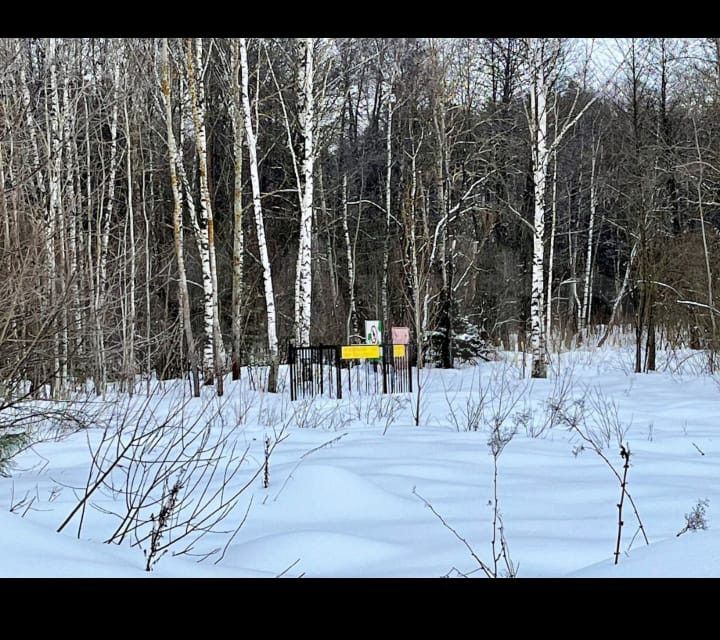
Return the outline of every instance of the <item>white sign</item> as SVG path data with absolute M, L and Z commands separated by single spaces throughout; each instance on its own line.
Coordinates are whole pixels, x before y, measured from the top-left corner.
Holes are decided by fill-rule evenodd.
M 382 344 L 382 321 L 376 320 L 371 321 L 365 321 L 365 328 L 366 344 L 378 345 Z

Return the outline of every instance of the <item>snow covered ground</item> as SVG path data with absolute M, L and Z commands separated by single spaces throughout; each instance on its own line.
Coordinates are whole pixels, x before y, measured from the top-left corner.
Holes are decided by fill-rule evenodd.
M 720 499 L 719 380 L 701 373 L 702 354 L 661 354 L 657 373 L 633 375 L 629 350 L 606 349 L 562 354 L 547 380 L 524 380 L 516 355 L 509 353 L 504 361 L 449 371 L 431 370 L 421 373 L 420 427 L 414 425 L 415 396 L 350 396 L 339 401 L 320 398 L 290 402 L 288 393 L 270 395 L 251 389 L 247 370 L 239 382 L 226 381 L 226 396 L 219 401 L 207 387 L 201 399 L 187 399 L 187 385 L 167 384 L 153 396 L 108 396 L 106 403 L 86 405 L 95 425 L 59 439 L 51 439 L 18 456 L 11 478 L 0 478 L 0 576 L 228 577 L 284 576 L 333 577 L 420 577 L 482 575 L 465 544 L 447 527 L 452 527 L 486 564 L 492 564 L 493 460 L 488 443 L 493 416 L 503 417 L 502 433 L 517 431 L 498 457 L 498 502 L 510 555 L 521 577 L 720 577 L 720 533 L 713 528 Z M 611 463 L 622 473 L 617 427 L 632 452 L 627 484 L 651 544 L 646 545 L 631 506 L 626 498 L 619 565 L 614 564 L 620 485 L 610 468 L 590 446 L 568 428 L 568 418 L 593 438 Z M 196 460 L 194 470 L 175 468 L 148 493 L 137 530 L 128 529 L 120 544 L 107 544 L 163 464 L 162 452 L 191 454 L 201 443 L 206 459 L 218 459 L 215 471 Z M 148 574 L 145 561 L 162 504 L 174 482 L 182 484 L 168 523 L 177 527 L 160 538 L 160 546 L 187 532 L 186 537 L 170 545 Z M 111 464 L 133 429 L 146 429 L 165 425 L 132 450 L 139 461 Z M 677 535 L 698 499 L 707 499 L 708 530 Z M 108 472 L 103 483 L 60 532 L 55 532 L 83 497 L 89 479 Z M 228 515 L 202 536 L 203 528 L 216 519 L 215 508 L 226 509 Z M 272 449 L 268 465 L 269 487 L 263 488 L 266 441 Z M 91 451 L 99 451 L 98 465 L 91 465 Z M 419 496 L 425 499 L 449 526 L 445 526 Z

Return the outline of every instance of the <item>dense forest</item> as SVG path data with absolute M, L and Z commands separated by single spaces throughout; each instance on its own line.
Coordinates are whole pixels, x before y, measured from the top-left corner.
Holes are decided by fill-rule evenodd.
M 499 349 L 529 350 L 533 377 L 544 377 L 552 353 L 593 340 L 604 343 L 613 327 L 624 327 L 634 335 L 636 372 L 654 370 L 656 350 L 680 346 L 706 350 L 711 372 L 718 339 L 715 297 L 720 260 L 720 39 L 352 39 L 102 39 L 0 39 L 0 397 L 64 397 L 82 384 L 101 394 L 110 383 L 131 390 L 136 381 L 192 375 L 196 384 L 222 384 L 222 375 L 249 363 L 270 364 L 270 391 L 289 344 L 346 344 L 360 340 L 364 319 L 410 327 L 423 361 L 445 368 Z

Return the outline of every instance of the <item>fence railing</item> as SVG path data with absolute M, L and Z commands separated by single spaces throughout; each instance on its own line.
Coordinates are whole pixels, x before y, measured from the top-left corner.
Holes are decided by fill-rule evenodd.
M 289 344 L 288 350 L 289 382 L 292 402 L 301 397 L 325 396 L 338 399 L 342 398 L 344 388 L 349 393 L 412 393 L 412 366 L 415 362 L 416 350 L 414 345 L 396 345 L 388 344 L 382 346 L 380 359 L 359 361 L 341 360 L 341 346 L 329 345 L 320 345 L 297 347 Z

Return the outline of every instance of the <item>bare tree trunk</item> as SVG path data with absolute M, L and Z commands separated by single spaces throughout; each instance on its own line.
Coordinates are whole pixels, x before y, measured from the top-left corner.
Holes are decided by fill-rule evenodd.
M 242 186 L 242 149 L 244 134 L 240 89 L 240 58 L 238 42 L 235 38 L 230 41 L 231 53 L 231 60 L 230 81 L 232 94 L 229 102 L 233 136 L 234 189 L 233 198 L 233 272 L 232 299 L 232 379 L 237 380 L 240 376 L 240 354 L 242 346 L 242 316 L 244 299 L 243 266 L 244 242 L 243 223 Z
M 440 317 L 439 328 L 441 332 L 441 366 L 446 369 L 453 368 L 454 363 L 453 348 L 453 265 L 455 257 L 451 254 L 453 245 L 450 232 L 451 224 L 448 205 L 449 187 L 446 183 L 448 173 L 447 160 L 446 116 L 444 103 L 445 97 L 443 88 L 438 90 L 440 95 L 435 97 L 433 108 L 433 119 L 437 144 L 436 158 L 437 190 L 437 198 L 440 210 L 441 221 L 444 221 L 441 238 L 440 264 L 442 280 L 442 288 L 440 294 Z
M 386 169 L 385 192 L 385 207 L 386 211 L 385 234 L 383 252 L 383 261 L 381 299 L 383 321 L 383 327 L 387 329 L 389 320 L 388 281 L 390 241 L 391 205 L 392 148 L 392 136 L 391 138 L 394 95 L 390 92 L 388 96 L 387 117 L 386 146 Z
M 268 392 L 277 392 L 277 377 L 279 365 L 278 341 L 276 330 L 276 315 L 271 266 L 268 254 L 261 203 L 256 140 L 252 122 L 252 114 L 249 97 L 249 75 L 246 43 L 244 38 L 239 38 L 241 67 L 243 107 L 247 145 L 250 161 L 249 165 L 253 195 L 253 209 L 255 218 L 260 257 L 263 270 L 263 279 L 265 295 L 267 320 L 268 345 L 271 359 L 270 374 L 268 381 Z
M 547 291 L 546 302 L 546 327 L 545 329 L 546 339 L 549 345 L 551 340 L 552 318 L 552 293 L 554 258 L 554 250 L 556 229 L 557 209 L 557 152 L 553 156 L 553 177 L 552 200 L 552 215 L 548 269 Z
M 355 269 L 353 255 L 353 247 L 351 243 L 349 232 L 348 215 L 347 175 L 343 175 L 343 232 L 345 241 L 348 270 L 348 276 L 349 310 L 346 325 L 346 337 L 349 345 L 351 337 L 359 333 L 355 293 Z
M 196 38 L 194 42 L 194 60 L 192 41 L 187 41 L 187 70 L 199 171 L 200 195 L 200 224 L 203 231 L 203 239 L 207 244 L 207 257 L 203 265 L 203 280 L 208 279 L 206 296 L 209 292 L 209 301 L 212 311 L 206 311 L 206 332 L 211 332 L 212 366 L 217 377 L 217 394 L 222 395 L 222 376 L 226 358 L 220 328 L 216 260 L 215 255 L 214 222 L 212 206 L 208 183 L 207 144 L 205 128 L 205 93 L 203 75 L 203 57 L 202 38 Z
M 123 102 L 125 120 L 127 188 L 127 212 L 129 232 L 130 270 L 128 293 L 129 300 L 127 317 L 128 335 L 127 347 L 124 351 L 126 358 L 124 369 L 130 394 L 134 394 L 135 376 L 135 352 L 134 348 L 136 327 L 136 301 L 135 297 L 136 275 L 136 256 L 135 243 L 133 195 L 131 154 L 131 142 L 129 118 L 127 108 L 127 97 Z
M 10 251 L 11 244 L 10 223 L 10 214 L 7 207 L 5 170 L 4 151 L 1 145 L 0 147 L 0 212 L 2 216 L 3 230 L 3 246 L 6 251 Z
M 100 235 L 100 243 L 97 270 L 97 278 L 95 304 L 95 309 L 98 368 L 96 388 L 100 394 L 105 392 L 107 381 L 107 369 L 104 334 L 105 318 L 105 302 L 108 288 L 107 275 L 107 260 L 111 222 L 115 195 L 115 182 L 117 167 L 117 137 L 118 115 L 118 99 L 120 79 L 120 50 L 114 52 L 113 59 L 113 93 L 110 129 L 111 137 L 110 164 L 108 186 L 107 204 L 103 215 L 101 210 L 101 223 L 97 231 Z
M 20 63 L 20 81 L 22 93 L 22 99 L 25 112 L 26 125 L 29 133 L 31 146 L 33 166 L 38 193 L 44 198 L 46 189 L 42 170 L 40 160 L 36 129 L 31 102 L 31 98 L 25 68 L 25 64 Z M 21 41 L 18 40 L 16 52 L 19 58 L 21 54 Z
M 530 107 L 527 117 L 530 131 L 534 194 L 533 253 L 531 299 L 530 312 L 532 357 L 533 355 L 532 378 L 547 378 L 547 359 L 545 328 L 542 316 L 544 297 L 544 237 L 546 181 L 550 156 L 558 150 L 560 141 L 597 99 L 597 95 L 575 112 L 575 103 L 567 118 L 561 126 L 556 125 L 554 138 L 550 144 L 547 137 L 548 129 L 547 122 L 548 100 L 557 77 L 557 64 L 561 51 L 560 41 L 549 39 L 528 39 L 527 45 L 531 76 Z
M 544 272 L 543 268 L 544 254 L 545 195 L 548 154 L 547 145 L 547 106 L 546 102 L 548 90 L 543 58 L 544 52 L 535 42 L 532 52 L 532 86 L 530 94 L 530 115 L 533 167 L 534 201 L 534 220 L 532 278 L 530 317 L 531 326 L 532 378 L 547 378 L 544 329 L 542 319 L 542 311 L 544 295 Z
M 416 393 L 414 413 L 415 425 L 419 426 L 421 415 L 421 399 L 422 387 L 420 381 L 420 370 L 424 368 L 423 349 L 427 336 L 426 329 L 428 306 L 427 276 L 426 272 L 421 282 L 420 255 L 415 227 L 416 222 L 417 175 L 416 162 L 418 151 L 416 147 L 411 157 L 410 219 L 408 224 L 410 231 L 410 244 L 412 264 L 413 307 L 415 331 L 417 344 L 416 378 Z M 421 304 L 423 287 L 425 292 L 423 303 Z M 426 229 L 425 236 L 426 241 L 428 237 Z
M 568 225 L 568 253 L 570 274 L 569 285 L 567 320 L 569 326 L 566 330 L 567 346 L 572 347 L 576 338 L 578 311 L 580 307 L 580 303 L 577 291 L 577 243 L 573 241 L 573 234 L 570 222 Z M 568 209 L 570 214 L 570 203 Z
M 69 303 L 72 307 L 74 343 L 73 353 L 81 353 L 83 345 L 82 334 L 82 321 L 79 286 L 81 261 L 79 257 L 77 227 L 78 223 L 79 201 L 80 193 L 75 188 L 75 179 L 79 172 L 79 165 L 76 146 L 71 143 L 71 136 L 74 132 L 76 119 L 76 107 L 71 107 L 69 89 L 69 79 L 66 73 L 63 84 L 63 147 L 68 175 L 66 183 L 69 207 L 65 209 L 68 231 L 69 270 L 67 275 L 70 281 L 70 290 Z
M 608 337 L 612 327 L 613 326 L 622 300 L 627 290 L 631 272 L 634 260 L 637 253 L 637 243 L 635 243 L 632 248 L 631 253 L 626 268 L 622 284 L 613 304 L 611 315 L 603 335 L 598 343 L 598 347 L 602 347 Z
M 65 268 L 65 233 L 61 197 L 62 149 L 57 73 L 57 43 L 55 38 L 50 38 L 48 44 L 48 60 L 50 75 L 50 90 L 49 125 L 48 134 L 50 138 L 51 161 L 49 168 L 49 208 L 46 221 L 46 243 L 49 287 L 49 301 L 51 305 L 63 298 L 63 285 L 58 273 L 57 260 L 58 256 L 61 270 Z M 53 397 L 59 397 L 65 390 L 67 379 L 67 326 L 68 322 L 67 305 L 63 303 L 63 313 L 58 316 L 62 326 L 53 328 Z M 55 236 L 59 232 L 57 242 Z
M 648 319 L 647 324 L 648 330 L 646 346 L 646 371 L 656 371 L 656 341 L 655 328 L 654 305 L 651 298 L 651 302 L 647 305 Z
M 337 318 L 339 293 L 338 274 L 338 263 L 336 249 L 335 232 L 327 206 L 322 164 L 320 163 L 318 168 L 319 172 L 318 175 L 320 191 L 320 206 L 325 224 L 326 236 L 326 260 L 328 267 L 328 276 L 330 287 L 330 295 L 333 302 L 332 309 L 332 319 L 334 324 Z
M 85 270 L 86 291 L 90 304 L 86 305 L 87 310 L 84 325 L 87 332 L 91 337 L 92 347 L 97 347 L 97 324 L 96 287 L 95 262 L 93 258 L 93 211 L 94 205 L 92 180 L 90 179 L 91 173 L 91 156 L 90 127 L 85 127 L 84 147 L 85 159 L 84 171 L 88 177 L 85 186 L 85 196 L 84 209 L 87 213 L 87 229 L 81 229 L 80 237 L 83 250 L 81 254 L 85 263 Z M 87 93 L 83 97 L 84 115 L 86 122 L 89 118 L 89 110 Z M 98 364 L 98 359 L 95 355 L 94 366 Z M 97 380 L 97 374 L 93 377 Z
M 315 41 L 311 38 L 303 38 L 301 42 L 302 57 L 299 76 L 299 119 L 303 144 L 302 177 L 302 190 L 300 220 L 300 230 L 295 292 L 295 337 L 298 345 L 309 345 L 310 339 L 312 276 L 312 256 L 311 251 L 313 208 L 313 187 L 315 154 L 314 143 L 314 113 L 315 109 L 313 89 L 314 67 L 313 49 Z
M 587 247 L 583 291 L 583 298 L 581 310 L 580 329 L 583 339 L 587 339 L 588 335 L 588 325 L 592 302 L 591 297 L 591 273 L 593 258 L 593 238 L 597 199 L 596 174 L 596 156 L 597 150 L 593 148 L 591 158 L 590 193 L 590 213 L 588 231 Z
M 147 210 L 147 201 L 145 189 L 145 176 L 143 171 L 142 180 L 142 208 L 145 232 L 145 243 L 144 247 L 145 259 L 145 293 L 146 333 L 145 337 L 146 345 L 146 363 L 145 368 L 146 390 L 148 397 L 151 392 L 151 381 L 152 377 L 151 358 L 151 292 L 151 280 L 152 276 L 151 271 L 150 246 L 150 220 Z M 154 171 L 153 171 L 152 150 L 150 153 L 149 172 L 150 178 L 150 203 L 154 205 L 154 198 L 153 179 Z M 141 153 L 143 148 L 142 137 L 140 137 L 140 145 Z
M 173 220 L 175 251 L 178 267 L 178 294 L 180 305 L 182 321 L 188 353 L 188 358 L 193 378 L 193 396 L 200 397 L 198 369 L 198 361 L 192 329 L 190 313 L 189 297 L 184 256 L 184 240 L 182 216 L 182 198 L 178 178 L 178 166 L 182 167 L 182 158 L 179 154 L 172 125 L 172 113 L 168 53 L 168 40 L 164 38 L 162 44 L 162 78 L 161 85 L 165 114 L 171 186 L 173 197 Z
M 697 183 L 698 204 L 701 226 L 707 282 L 707 295 L 712 332 L 711 343 L 709 346 L 709 356 L 710 374 L 714 373 L 714 366 L 715 352 L 717 348 L 717 328 L 715 316 L 713 290 L 713 284 L 708 247 L 705 225 L 704 209 L 702 191 L 702 186 L 704 175 L 704 170 L 695 119 L 693 119 L 695 142 L 698 155 L 699 165 L 699 175 Z M 716 39 L 716 46 L 720 46 L 720 39 Z M 720 55 L 720 49 L 719 47 L 718 52 Z

